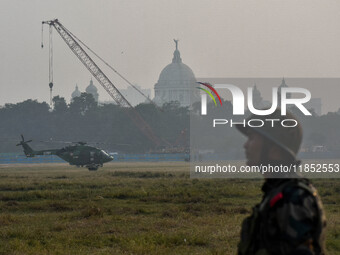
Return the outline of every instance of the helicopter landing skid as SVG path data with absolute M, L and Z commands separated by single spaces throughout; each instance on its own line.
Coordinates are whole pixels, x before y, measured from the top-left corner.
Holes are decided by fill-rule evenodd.
M 89 165 L 85 166 L 87 167 L 89 171 L 96 171 L 99 167 L 101 165 L 96 165 L 98 164 L 94 165 Z

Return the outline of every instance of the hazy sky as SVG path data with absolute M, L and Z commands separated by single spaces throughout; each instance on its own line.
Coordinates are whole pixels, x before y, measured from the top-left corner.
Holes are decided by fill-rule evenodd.
M 153 88 L 162 69 L 171 62 L 174 46 L 173 38 L 179 39 L 179 48 L 183 62 L 191 67 L 197 77 L 340 77 L 340 1 L 334 0 L 281 0 L 230 0 L 224 1 L 210 0 L 86 0 L 0 0 L 0 58 L 0 105 L 22 101 L 30 98 L 49 102 L 48 73 L 48 27 L 44 26 L 44 50 L 41 49 L 41 21 L 58 18 L 61 23 L 111 64 L 132 82 L 146 88 Z M 76 83 L 83 92 L 89 83 L 91 76 L 54 30 L 54 95 L 58 94 L 69 100 Z M 109 75 L 118 88 L 126 88 L 126 83 L 114 75 Z M 102 101 L 110 98 L 95 80 Z

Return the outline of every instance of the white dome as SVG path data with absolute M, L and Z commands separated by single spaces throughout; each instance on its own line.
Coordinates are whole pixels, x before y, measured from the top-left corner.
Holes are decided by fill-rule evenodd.
M 86 89 L 86 92 L 89 93 L 96 93 L 97 91 L 97 89 L 94 85 L 92 79 L 91 80 L 89 85 Z
M 164 68 L 160 74 L 158 82 L 156 86 L 162 87 L 160 86 L 173 87 L 179 87 L 177 86 L 184 87 L 182 86 L 189 87 L 192 82 L 196 82 L 196 80 L 193 72 L 190 67 L 182 63 L 171 63 Z
M 193 83 L 197 82 L 196 81 L 195 76 L 191 68 L 184 64 L 180 56 L 180 53 L 177 47 L 177 41 L 175 41 L 176 43 L 176 49 L 175 49 L 173 58 L 171 63 L 168 65 L 161 71 L 158 82 L 155 85 L 155 89 L 167 87 L 165 88 L 175 88 L 192 87 Z
M 178 40 L 174 40 L 176 44 L 176 48 L 173 55 L 172 63 L 168 64 L 161 72 L 158 81 L 154 86 L 155 94 L 154 102 L 161 105 L 167 102 L 178 101 L 181 106 L 188 106 L 192 103 L 198 100 L 198 93 L 195 89 L 196 85 L 196 81 L 195 76 L 191 68 L 186 65 L 182 62 L 178 48 Z
M 94 86 L 92 78 L 89 85 L 86 89 L 86 93 L 91 94 L 92 94 L 96 102 L 98 102 L 98 99 L 99 95 L 98 95 L 96 86 Z
M 75 90 L 71 95 L 72 98 L 79 97 L 81 96 L 81 92 L 79 90 L 77 84 Z

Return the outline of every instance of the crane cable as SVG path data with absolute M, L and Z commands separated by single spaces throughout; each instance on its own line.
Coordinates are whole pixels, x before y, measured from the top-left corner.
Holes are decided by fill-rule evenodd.
M 49 76 L 50 98 L 50 106 L 52 109 L 52 97 L 53 79 L 53 43 L 52 32 L 53 30 L 51 25 L 49 28 Z
M 50 106 L 52 110 L 52 97 L 53 79 L 53 47 L 52 32 L 53 30 L 51 24 L 49 27 L 49 79 L 50 97 Z M 42 24 L 41 35 L 41 48 L 43 48 L 44 47 L 43 42 L 43 25 L 45 24 Z
M 107 66 L 113 71 L 121 78 L 131 86 L 145 98 L 158 109 L 158 110 L 163 111 L 159 106 L 154 103 L 151 99 L 142 92 L 135 86 L 122 75 L 114 68 L 103 59 L 95 52 L 91 49 L 83 42 L 76 36 L 73 33 L 63 26 L 63 29 L 67 31 L 70 34 L 86 48 L 92 53 Z
M 44 28 L 43 24 L 44 25 L 42 22 L 41 35 L 41 48 L 43 48 L 44 47 L 43 42 L 43 26 Z

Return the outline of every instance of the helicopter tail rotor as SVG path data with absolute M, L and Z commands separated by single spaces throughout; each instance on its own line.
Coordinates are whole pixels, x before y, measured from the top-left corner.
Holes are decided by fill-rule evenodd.
M 15 145 L 18 146 L 22 146 L 24 150 L 25 155 L 28 157 L 32 157 L 34 156 L 34 152 L 33 149 L 26 143 L 32 142 L 32 140 L 25 141 L 24 137 L 21 133 L 21 136 L 22 140 L 17 144 Z
M 23 139 L 17 144 L 15 145 L 18 146 L 22 145 L 23 147 L 23 145 L 28 143 L 33 141 L 31 140 L 25 141 L 24 137 L 21 133 L 21 138 Z

